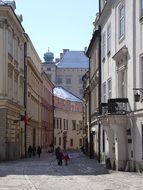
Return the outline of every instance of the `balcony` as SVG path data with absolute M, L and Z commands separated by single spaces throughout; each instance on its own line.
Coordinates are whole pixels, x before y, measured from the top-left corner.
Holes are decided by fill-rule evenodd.
M 101 103 L 101 115 L 125 115 L 127 113 L 128 109 L 128 99 L 126 98 L 117 98 L 113 99 L 108 99 L 108 103 Z

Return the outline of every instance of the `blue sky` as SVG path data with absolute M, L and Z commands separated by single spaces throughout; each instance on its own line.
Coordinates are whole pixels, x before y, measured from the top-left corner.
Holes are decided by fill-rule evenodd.
M 95 20 L 96 14 L 98 11 L 98 0 L 43 0 L 39 1 L 31 0 L 15 0 L 16 4 L 16 14 L 22 14 L 23 18 L 22 24 L 26 32 L 30 37 L 37 52 L 43 61 L 43 54 L 48 51 L 48 47 L 54 54 L 56 59 L 58 58 L 63 49 L 78 50 L 84 50 L 84 47 L 89 45 L 90 40 L 92 36 L 93 28 L 93 21 Z

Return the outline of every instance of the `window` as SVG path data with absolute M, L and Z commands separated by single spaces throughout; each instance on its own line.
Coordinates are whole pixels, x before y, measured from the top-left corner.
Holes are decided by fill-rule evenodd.
M 66 78 L 66 84 L 71 84 L 71 78 Z
M 126 98 L 126 70 L 124 69 L 120 71 L 119 72 L 118 76 L 119 74 L 118 78 L 119 90 L 119 97 L 122 98 Z
M 73 146 L 73 139 L 70 139 L 70 146 Z
M 47 71 L 51 71 L 51 68 L 47 68 Z
M 119 39 L 123 37 L 125 33 L 125 14 L 124 5 L 122 4 L 119 8 Z
M 106 36 L 105 31 L 102 38 L 102 59 L 106 58 L 105 57 L 106 49 L 106 43 L 105 38 L 106 40 Z
M 68 120 L 66 120 L 66 128 L 68 131 Z
M 105 152 L 105 131 L 103 129 L 102 134 L 102 145 L 103 143 L 102 151 Z
M 142 160 L 143 158 L 143 124 L 142 126 L 142 130 L 141 128 L 142 136 Z
M 61 144 L 61 137 L 59 137 L 59 147 Z
M 111 79 L 109 79 L 108 82 L 108 98 L 109 100 L 112 96 L 111 81 Z
M 141 4 L 140 9 L 140 16 L 143 17 L 143 0 L 140 0 L 141 3 L 139 4 Z
M 81 148 L 82 144 L 82 139 L 80 137 L 79 141 L 79 145 Z
M 58 78 L 57 81 L 58 84 L 62 84 L 62 78 Z
M 76 130 L 76 120 L 72 120 L 72 130 Z
M 107 29 L 107 54 L 109 54 L 111 50 L 111 25 L 109 25 Z
M 106 81 L 103 85 L 103 102 L 106 102 Z
M 143 57 L 141 57 L 140 71 L 140 85 L 143 89 Z

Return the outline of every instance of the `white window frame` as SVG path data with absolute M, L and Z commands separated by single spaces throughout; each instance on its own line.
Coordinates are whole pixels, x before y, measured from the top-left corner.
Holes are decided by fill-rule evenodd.
M 118 71 L 118 94 L 119 98 L 126 98 L 127 96 L 127 72 L 125 68 Z
M 123 2 L 119 7 L 119 12 L 118 10 L 119 16 L 119 40 L 125 37 L 125 6 Z M 123 13 L 122 11 L 123 8 Z M 122 13 L 124 14 L 121 14 Z
M 107 101 L 106 90 L 106 82 L 104 82 L 102 88 L 103 93 L 103 97 L 101 98 L 103 98 L 103 102 L 106 102 Z
M 143 88 L 143 54 L 140 58 L 140 87 Z
M 143 0 L 140 0 L 140 17 L 143 17 Z
M 102 38 L 102 59 L 105 59 L 106 51 L 106 33 L 104 31 Z
M 108 82 L 108 99 L 111 99 L 112 97 L 112 81 L 110 77 L 107 82 Z
M 108 55 L 111 51 L 111 24 L 109 24 L 107 28 L 107 53 Z

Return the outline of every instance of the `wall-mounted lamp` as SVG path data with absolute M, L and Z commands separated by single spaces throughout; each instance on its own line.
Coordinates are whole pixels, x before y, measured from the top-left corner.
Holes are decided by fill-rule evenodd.
M 143 88 L 134 88 L 132 89 L 136 91 L 136 93 L 134 95 L 135 102 L 139 102 L 140 100 L 141 98 L 142 100 L 143 95 Z M 141 95 L 137 92 L 140 92 L 142 95 Z

